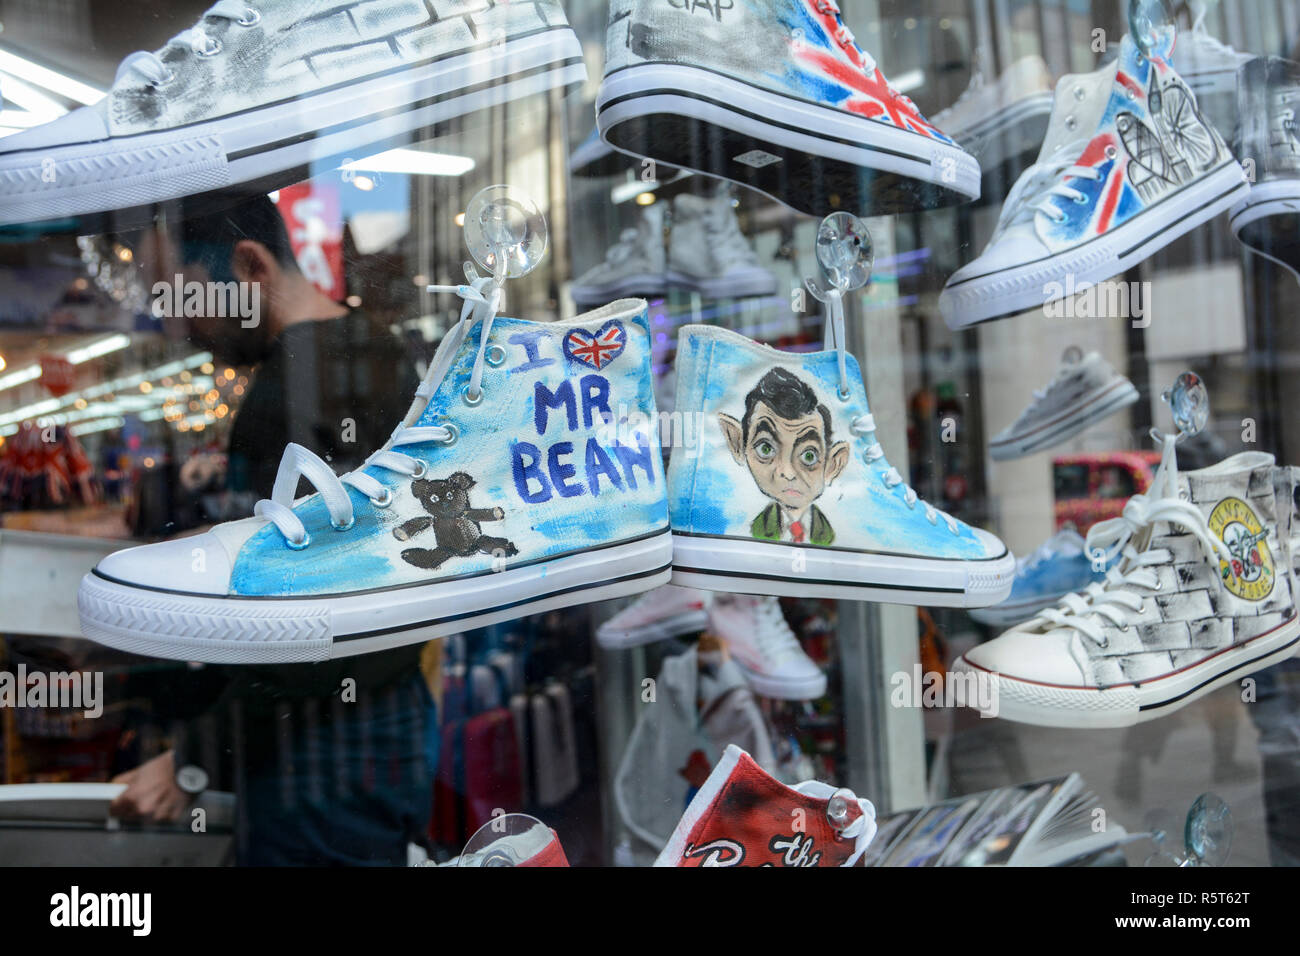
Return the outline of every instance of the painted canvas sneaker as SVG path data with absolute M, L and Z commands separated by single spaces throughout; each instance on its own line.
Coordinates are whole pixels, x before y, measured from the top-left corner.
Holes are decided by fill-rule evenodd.
M 1051 124 L 1037 162 L 1022 174 L 1006 199 L 995 233 L 983 253 L 950 278 L 938 300 L 947 326 L 956 329 L 1038 308 L 1122 273 L 1177 238 L 1228 209 L 1247 194 L 1245 175 L 1217 132 L 1199 113 L 1195 98 L 1167 60 L 1173 32 L 1166 30 L 1158 39 L 1150 59 L 1141 55 L 1129 36 L 1123 39 L 1118 60 L 1091 74 L 1065 77 L 1058 83 Z
M 1300 108 L 1300 64 L 1272 57 L 1253 59 L 1242 68 L 1239 94 L 1240 139 L 1237 154 L 1254 169 L 1255 176 L 1247 196 L 1230 211 L 1230 221 L 1234 234 L 1253 251 L 1283 266 L 1300 278 L 1300 140 L 1297 136 L 1297 112 Z
M 1136 402 L 1139 396 L 1137 389 L 1126 377 L 1119 373 L 1097 352 L 1084 353 L 1076 347 L 1067 349 L 1050 382 L 1044 388 L 1033 391 L 1033 400 L 1015 421 L 990 441 L 990 456 L 997 461 L 1010 460 L 1059 445 L 1095 423 Z
M 444 338 L 410 409 L 389 440 L 362 468 L 339 477 L 311 451 L 290 444 L 282 461 L 271 499 L 259 502 L 255 517 L 218 526 L 201 535 L 126 550 L 106 557 L 81 583 L 79 603 L 83 633 L 92 640 L 135 653 L 176 659 L 235 664 L 319 661 L 413 643 L 546 610 L 633 594 L 668 582 L 671 549 L 658 431 L 630 420 L 654 413 L 647 311 L 643 300 L 623 300 L 567 321 L 539 322 L 494 316 L 497 296 L 483 294 L 489 279 L 461 291 L 469 297 L 460 322 Z M 300 477 L 314 485 L 315 493 L 296 499 Z
M 1039 149 L 1046 133 L 1054 101 L 1051 73 L 1041 56 L 1033 55 L 1018 59 L 993 80 L 989 80 L 977 63 L 968 87 L 953 105 L 934 116 L 933 122 L 976 158 L 983 169 L 988 170 Z
M 667 286 L 665 245 L 663 230 L 663 203 L 655 203 L 647 207 L 639 207 L 640 217 L 636 225 L 623 231 L 618 241 L 609 248 L 604 261 L 590 269 L 573 282 L 570 292 L 576 304 L 583 307 L 606 302 L 624 296 L 663 297 Z
M 1037 725 L 1082 728 L 1127 726 L 1169 714 L 1213 690 L 1292 656 L 1300 644 L 1288 542 L 1279 536 L 1279 523 L 1289 513 L 1293 482 L 1290 470 L 1275 468 L 1271 454 L 1241 453 L 1209 468 L 1179 475 L 1174 442 L 1168 441 L 1152 489 L 1127 501 L 1122 516 L 1097 525 L 1089 532 L 1089 548 L 1118 549 L 1122 556 L 1105 579 L 958 659 L 952 670 L 976 673 L 989 682 L 997 716 Z
M 670 585 L 666 585 L 645 593 L 600 626 L 597 630 L 597 641 L 603 647 L 610 649 L 632 647 L 703 631 L 709 626 L 708 608 L 712 600 L 711 592 Z
M 1056 604 L 1068 594 L 1085 590 L 1089 585 L 1104 580 L 1106 570 L 1113 561 L 1112 557 L 1101 551 L 1089 552 L 1084 538 L 1075 530 L 1067 528 L 1057 532 L 1030 555 L 1018 560 L 1012 592 L 1005 602 L 985 608 L 970 610 L 971 617 L 987 626 L 1008 628 L 1032 618 L 1041 611 Z
M 719 594 L 709 609 L 710 631 L 724 642 L 730 654 L 756 693 L 769 698 L 793 700 L 814 700 L 825 695 L 827 683 L 825 674 L 806 654 L 786 621 L 778 598 L 769 596 Z
M 611 0 L 604 75 L 597 99 L 597 120 L 602 138 L 624 152 L 715 175 L 755 188 L 801 212 L 821 216 L 836 210 L 876 215 L 950 205 L 979 197 L 979 163 L 923 117 L 911 100 L 892 87 L 871 56 L 857 44 L 833 0 L 780 0 L 727 4 L 676 4 L 650 0 Z
M 129 208 L 244 183 L 258 183 L 262 191 L 297 178 L 309 163 L 364 155 L 408 141 L 411 132 L 529 94 L 586 82 L 581 46 L 557 0 L 520 0 L 489 5 L 472 0 L 220 0 L 193 26 L 156 51 L 133 53 L 120 64 L 113 86 L 101 101 L 0 142 L 0 223 L 8 224 Z
M 491 867 L 566 868 L 570 865 L 556 832 L 539 821 L 522 814 L 506 814 L 503 831 L 499 836 L 491 829 L 492 823 L 485 824 L 467 843 L 465 850 L 458 856 L 438 865 L 442 867 Z M 503 820 L 499 818 L 496 822 L 501 826 Z
M 981 607 L 1007 598 L 1016 561 L 996 536 L 970 527 L 921 500 L 889 463 L 877 439 L 858 363 L 843 347 L 803 353 L 780 352 L 727 329 L 688 325 L 680 330 L 676 358 L 676 409 L 699 420 L 697 446 L 675 449 L 669 465 L 669 491 L 674 543 L 674 584 L 746 593 L 839 598 L 937 606 Z
M 740 229 L 733 199 L 728 191 L 723 190 L 711 198 L 681 193 L 673 199 L 672 223 L 668 246 L 668 282 L 675 288 L 699 293 L 706 298 L 732 298 L 775 295 L 777 281 L 771 272 L 761 266 L 751 245 Z
M 838 790 L 815 779 L 789 787 L 769 775 L 744 751 L 731 744 L 700 787 L 654 865 L 680 867 L 776 866 L 781 867 L 848 867 L 856 865 L 876 833 L 875 808 L 870 802 L 843 788 Z

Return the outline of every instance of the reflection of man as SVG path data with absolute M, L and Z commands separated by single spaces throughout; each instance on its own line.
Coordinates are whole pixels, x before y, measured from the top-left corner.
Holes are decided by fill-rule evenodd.
M 834 531 L 823 513 L 813 503 L 846 467 L 850 451 L 847 442 L 832 442 L 829 410 L 818 402 L 815 392 L 795 375 L 779 367 L 769 370 L 746 397 L 744 415 L 740 421 L 720 412 L 718 417 L 733 459 L 747 467 L 760 491 L 773 501 L 751 522 L 751 533 L 756 539 L 828 545 L 834 541 Z

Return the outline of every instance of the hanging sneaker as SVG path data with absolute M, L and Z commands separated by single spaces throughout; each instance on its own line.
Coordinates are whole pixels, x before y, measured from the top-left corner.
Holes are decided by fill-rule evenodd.
M 1018 560 L 1013 586 L 1009 597 L 1002 603 L 985 608 L 970 610 L 970 617 L 987 626 L 1008 628 L 1030 619 L 1044 609 L 1055 605 L 1068 594 L 1085 590 L 1090 584 L 1104 580 L 1106 569 L 1112 562 L 1104 552 L 1090 553 L 1083 537 L 1075 530 L 1068 528 L 1058 531 L 1029 556 Z
M 645 593 L 600 626 L 597 631 L 597 641 L 603 647 L 610 649 L 632 647 L 703 631 L 709 624 L 708 606 L 712 599 L 710 592 L 670 585 L 666 585 Z
M 1210 34 L 1205 23 L 1209 5 L 1202 3 L 1189 31 L 1179 31 L 1172 57 L 1172 64 L 1199 102 L 1204 97 L 1224 95 L 1230 98 L 1236 96 L 1239 68 L 1252 58 L 1251 54 L 1239 52 Z
M 357 470 L 338 477 L 319 457 L 296 444 L 287 447 L 271 499 L 259 502 L 253 518 L 216 526 L 204 534 L 121 551 L 104 559 L 82 582 L 78 596 L 83 634 L 99 643 L 151 656 L 214 663 L 273 663 L 317 661 L 391 648 L 570 605 L 634 594 L 668 582 L 671 551 L 658 428 L 635 427 L 622 416 L 655 422 L 646 303 L 626 299 L 567 321 L 544 322 L 498 317 L 490 279 L 460 288 L 467 301 L 460 321 L 443 339 L 411 407 L 385 446 Z M 304 477 L 317 492 L 299 499 L 296 490 Z
M 680 193 L 674 199 L 668 254 L 668 282 L 675 288 L 696 292 L 709 299 L 775 295 L 776 279 L 769 271 L 761 266 L 749 242 L 740 229 L 732 197 L 724 189 L 712 198 Z
M 739 594 L 717 596 L 709 610 L 709 626 L 712 633 L 723 641 L 732 657 L 756 693 L 769 698 L 792 700 L 815 700 L 825 695 L 827 684 L 826 675 L 807 655 L 786 621 L 778 598 Z
M 802 353 L 777 351 L 724 328 L 688 325 L 680 330 L 676 356 L 678 412 L 697 416 L 699 437 L 695 446 L 674 449 L 669 468 L 670 500 L 674 538 L 674 583 L 702 588 L 764 594 L 840 598 L 938 606 L 982 606 L 1003 601 L 1010 591 L 1016 561 L 997 537 L 966 525 L 921 500 L 889 464 L 877 439 L 858 364 L 843 346 Z M 842 329 L 827 321 L 828 343 L 843 342 Z
M 0 141 L 0 225 L 131 208 L 243 183 L 258 183 L 261 192 L 300 179 L 308 164 L 367 155 L 388 146 L 408 144 L 412 132 L 530 94 L 587 81 L 581 46 L 557 0 L 527 0 L 489 5 L 468 0 L 351 0 L 218 0 L 198 22 L 155 52 L 135 52 L 121 62 L 113 85 L 101 101 Z
M 462 854 L 438 865 L 442 867 L 557 867 L 566 868 L 570 865 L 555 831 L 535 820 L 531 826 L 518 832 L 509 832 L 492 839 L 492 821 L 486 824 L 473 836 Z M 521 813 L 506 816 L 522 817 Z
M 729 745 L 690 803 L 672 836 L 653 865 L 683 867 L 771 866 L 794 867 L 850 867 L 856 865 L 876 833 L 875 806 L 846 789 L 836 789 L 815 779 L 789 787 L 770 776 L 742 749 Z
M 1037 309 L 1120 274 L 1243 198 L 1248 188 L 1242 168 L 1228 151 L 1218 133 L 1200 116 L 1194 96 L 1166 61 L 1173 31 L 1164 32 L 1151 58 L 1142 57 L 1130 37 L 1123 39 L 1118 60 L 1091 74 L 1065 77 L 1058 83 L 1052 121 L 1037 162 L 1021 175 L 1006 200 L 993 236 L 982 255 L 952 275 L 939 298 L 940 310 L 950 328 L 959 329 L 985 321 Z
M 821 216 L 838 209 L 875 216 L 961 203 L 979 196 L 979 164 L 922 116 L 910 99 L 890 85 L 872 57 L 857 44 L 833 0 L 773 0 L 768 3 L 709 6 L 642 0 L 612 0 L 607 31 L 605 72 L 597 98 L 597 121 L 603 139 L 622 151 L 729 179 L 759 190 L 801 212 Z
M 663 204 L 658 202 L 646 207 L 637 207 L 641 215 L 636 226 L 624 230 L 616 243 L 609 247 L 605 260 L 576 279 L 569 290 L 577 306 L 586 307 L 624 296 L 661 298 L 666 292 L 666 262 L 663 229 Z
M 986 172 L 1002 164 L 1038 150 L 1046 133 L 1053 105 L 1051 73 L 1041 56 L 1031 55 L 1015 61 L 993 81 L 987 80 L 979 65 L 973 70 L 970 84 L 953 105 L 934 116 L 933 123 L 975 157 Z
M 1300 64 L 1272 57 L 1252 59 L 1241 71 L 1239 118 L 1241 131 L 1238 154 L 1255 174 L 1247 196 L 1230 211 L 1230 223 L 1234 233 L 1249 249 L 1285 267 L 1300 279 L 1300 140 L 1297 136 L 1297 111 L 1300 107 Z
M 1292 656 L 1300 644 L 1288 542 L 1279 538 L 1279 520 L 1289 512 L 1294 483 L 1290 469 L 1274 468 L 1273 456 L 1258 452 L 1238 454 L 1212 467 L 1179 475 L 1175 442 L 1166 441 L 1160 468 L 1150 490 L 1127 501 L 1122 516 L 1096 525 L 1089 533 L 1088 547 L 1122 555 L 1103 582 L 1066 597 L 1057 606 L 960 657 L 952 668 L 991 682 L 991 701 L 990 715 L 1043 726 L 1091 728 L 1127 726 L 1169 714 L 1213 690 Z
M 1084 353 L 1076 347 L 1070 347 L 1064 354 L 1050 382 L 1044 388 L 1033 391 L 1033 400 L 1015 421 L 990 441 L 990 455 L 994 461 L 1010 460 L 1060 445 L 1093 424 L 1136 402 L 1139 396 L 1137 389 L 1126 377 L 1120 374 L 1097 352 Z

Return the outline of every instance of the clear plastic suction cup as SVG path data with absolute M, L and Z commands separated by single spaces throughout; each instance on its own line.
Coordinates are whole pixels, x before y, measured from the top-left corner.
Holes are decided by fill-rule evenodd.
M 1162 394 L 1162 398 L 1170 407 L 1179 440 L 1188 438 L 1202 431 L 1208 422 L 1209 414 L 1209 403 L 1208 392 L 1202 379 L 1195 372 L 1187 371 L 1178 376 L 1174 384 Z
M 1226 864 L 1231 850 L 1233 834 L 1233 824 L 1231 812 L 1224 801 L 1212 793 L 1205 793 L 1196 798 L 1189 811 L 1185 822 L 1184 839 L 1187 856 L 1184 866 L 1222 866 Z
M 513 867 L 536 855 L 551 837 L 550 830 L 542 822 L 527 814 L 512 813 L 497 816 L 479 828 L 467 842 L 456 864 L 462 867 Z
M 521 277 L 532 271 L 542 260 L 547 246 L 548 234 L 545 218 L 536 203 L 519 189 L 504 185 L 494 185 L 482 189 L 472 197 L 466 209 L 463 229 L 465 242 L 472 257 L 481 266 L 500 279 Z
M 873 244 L 866 226 L 861 219 L 846 212 L 837 212 L 825 217 L 820 224 L 816 236 L 815 253 L 826 284 L 843 292 L 861 288 L 870 281 L 874 260 Z
M 1174 17 L 1166 0 L 1129 0 L 1128 22 L 1130 34 L 1139 50 L 1145 55 L 1150 55 L 1160 33 L 1174 25 Z

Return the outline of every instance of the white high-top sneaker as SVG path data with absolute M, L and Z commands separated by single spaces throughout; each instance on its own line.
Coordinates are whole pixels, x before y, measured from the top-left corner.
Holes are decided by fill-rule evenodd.
M 718 594 L 709 609 L 710 630 L 725 643 L 732 657 L 757 693 L 770 698 L 796 700 L 813 700 L 825 695 L 827 683 L 825 674 L 807 655 L 786 621 L 778 598 L 767 596 Z
M 609 247 L 605 260 L 587 271 L 573 282 L 569 292 L 578 306 L 589 306 L 626 296 L 653 298 L 664 296 L 666 286 L 666 261 L 663 228 L 663 204 L 658 202 L 646 207 L 639 207 L 641 214 L 636 226 L 624 230 L 616 243 Z
M 674 199 L 672 226 L 669 234 L 668 281 L 674 287 L 697 292 L 707 298 L 731 298 L 774 295 L 776 288 L 775 277 L 760 265 L 752 248 L 740 229 L 733 201 L 728 192 L 723 191 L 711 198 L 681 193 Z
M 1234 96 L 1237 90 L 1237 76 L 1239 68 L 1252 58 L 1252 54 L 1239 52 L 1210 34 L 1205 22 L 1209 7 L 1201 2 L 1190 31 L 1179 31 L 1171 62 L 1198 100 L 1205 96 L 1223 95 Z
M 284 184 L 275 178 L 321 160 L 356 157 L 408 141 L 410 133 L 511 99 L 587 80 L 581 46 L 557 0 L 519 0 L 497 4 L 466 0 L 218 0 L 197 23 L 154 52 L 135 52 L 120 64 L 114 84 L 102 101 L 0 141 L 0 225 L 128 208 L 255 181 L 263 191 Z
M 1104 579 L 958 659 L 952 669 L 991 683 L 990 694 L 969 695 L 991 701 L 990 715 L 1045 726 L 1092 728 L 1129 726 L 1173 712 L 1209 692 L 1292 656 L 1300 644 L 1287 528 L 1294 485 L 1291 469 L 1275 467 L 1272 455 L 1256 452 L 1238 454 L 1212 467 L 1179 475 L 1174 441 L 1167 440 L 1161 466 L 1149 491 L 1130 498 L 1121 517 L 1094 525 L 1088 536 L 1088 549 L 1119 550 L 1123 557 Z
M 1040 147 L 1047 129 L 1053 105 L 1051 74 L 1044 60 L 1038 55 L 1018 59 L 993 80 L 988 80 L 977 64 L 968 87 L 953 105 L 934 116 L 933 122 L 972 154 L 986 171 Z
M 949 327 L 955 329 L 1045 306 L 1123 272 L 1182 235 L 1224 211 L 1247 194 L 1245 174 L 1218 134 L 1200 114 L 1194 97 L 1167 60 L 1173 32 L 1167 29 L 1159 36 L 1151 57 L 1142 56 L 1130 37 L 1124 37 L 1117 61 L 1091 74 L 1065 77 L 1058 83 L 1052 121 L 1037 162 L 1021 175 L 1007 198 L 993 237 L 979 257 L 952 275 L 939 298 L 940 309 Z
M 1033 400 L 1015 421 L 990 441 L 990 454 L 994 461 L 1009 460 L 1059 445 L 1088 427 L 1138 400 L 1139 392 L 1128 379 L 1114 370 L 1098 352 L 1084 354 L 1075 347 L 1066 351 L 1051 380 L 1043 389 L 1035 390 Z
M 835 210 L 876 215 L 950 205 L 979 197 L 980 165 L 922 115 L 913 102 L 890 84 L 872 56 L 858 45 L 834 0 L 766 0 L 760 3 L 697 4 L 651 0 L 612 0 L 609 13 L 604 76 L 597 98 L 597 120 L 602 138 L 624 152 L 718 176 L 756 188 L 801 212 L 821 216 Z
M 623 648 L 636 646 L 704 630 L 709 624 L 708 608 L 714 595 L 710 592 L 670 585 L 666 585 L 645 593 L 600 626 L 597 631 L 597 641 L 604 648 Z
M 409 410 L 387 443 L 356 470 L 338 477 L 323 460 L 295 443 L 286 448 L 271 498 L 258 503 L 255 517 L 219 525 L 200 535 L 120 551 L 104 559 L 82 582 L 78 596 L 82 630 L 89 639 L 123 650 L 173 659 L 236 664 L 317 661 L 387 649 L 570 605 L 634 594 L 668 582 L 671 547 L 658 429 L 632 425 L 631 418 L 655 422 L 647 306 L 643 300 L 622 300 L 568 321 L 544 322 L 498 317 L 490 278 L 459 288 L 467 300 L 460 322 L 444 337 Z M 301 477 L 317 492 L 294 500 Z

